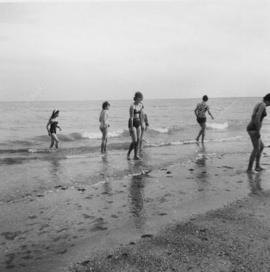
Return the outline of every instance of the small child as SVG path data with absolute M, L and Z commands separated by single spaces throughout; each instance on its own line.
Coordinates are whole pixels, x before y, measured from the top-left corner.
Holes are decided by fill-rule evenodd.
M 59 110 L 54 110 L 52 113 L 46 126 L 47 132 L 48 130 L 48 134 L 51 138 L 51 141 L 50 148 L 54 148 L 53 147 L 55 144 L 55 148 L 58 149 L 59 140 L 56 134 L 57 130 L 57 127 L 61 132 L 61 129 L 58 123 L 57 117 L 59 116 Z
M 100 114 L 99 120 L 100 124 L 100 127 L 99 127 L 102 133 L 101 149 L 101 153 L 105 153 L 106 151 L 107 141 L 109 124 L 108 119 L 108 111 L 110 107 L 110 105 L 108 101 L 104 101 L 102 105 L 102 110 Z

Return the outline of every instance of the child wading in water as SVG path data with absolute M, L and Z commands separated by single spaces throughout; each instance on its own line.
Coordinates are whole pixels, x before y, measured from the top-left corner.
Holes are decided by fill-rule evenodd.
M 197 137 L 196 136 L 196 140 L 198 143 L 200 136 L 201 138 L 202 143 L 204 142 L 206 125 L 206 111 L 210 115 L 213 120 L 214 118 L 211 113 L 209 107 L 206 103 L 208 100 L 208 99 L 207 95 L 204 95 L 202 99 L 202 102 L 197 104 L 196 108 L 194 111 L 198 122 L 201 128 Z
M 57 118 L 59 115 L 59 110 L 54 110 L 52 113 L 50 118 L 46 126 L 47 132 L 48 130 L 48 134 L 51 138 L 51 141 L 50 148 L 53 148 L 54 144 L 56 149 L 58 148 L 59 140 L 56 134 L 57 130 L 58 127 L 61 132 L 61 129 L 59 125 L 58 124 Z
M 100 127 L 99 127 L 102 133 L 101 149 L 101 153 L 105 153 L 106 151 L 107 144 L 108 130 L 109 126 L 110 126 L 108 122 L 109 114 L 108 116 L 108 111 L 110 107 L 110 105 L 108 101 L 105 101 L 102 105 L 102 110 L 100 114 L 99 120 L 100 124 Z

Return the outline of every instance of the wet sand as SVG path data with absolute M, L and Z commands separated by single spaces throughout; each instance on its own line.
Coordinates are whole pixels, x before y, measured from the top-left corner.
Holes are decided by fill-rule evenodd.
M 147 271 L 151 272 L 160 271 L 224 272 L 239 271 L 265 272 L 270 271 L 270 192 L 265 193 L 260 188 L 255 194 L 244 200 L 238 201 L 224 208 L 194 217 L 185 222 L 174 224 L 161 231 L 156 235 L 146 234 L 136 243 L 132 242 L 127 245 L 121 247 L 113 250 L 108 250 L 94 255 L 90 258 L 79 264 L 74 265 L 68 270 L 73 272 L 118 271 L 132 272 L 139 271 Z
M 79 183 L 55 185 L 52 190 L 40 191 L 20 199 L 7 202 L 1 202 L 0 234 L 0 245 L 1 249 L 0 266 L 0 271 L 40 272 L 51 271 L 55 272 L 66 271 L 68 267 L 75 263 L 88 260 L 91 255 L 104 250 L 117 248 L 124 245 L 137 243 L 142 237 L 147 238 L 153 237 L 169 224 L 176 224 L 180 222 L 213 209 L 217 209 L 257 191 L 270 189 L 270 184 L 267 178 L 268 170 L 256 175 L 248 176 L 245 171 L 246 165 L 245 154 L 236 151 L 227 154 L 223 153 L 212 153 L 211 148 L 215 150 L 214 145 L 206 151 L 199 147 L 193 159 L 186 161 L 176 161 L 164 167 L 149 169 L 144 166 L 142 162 L 131 162 L 139 171 L 117 180 L 107 177 L 95 184 Z

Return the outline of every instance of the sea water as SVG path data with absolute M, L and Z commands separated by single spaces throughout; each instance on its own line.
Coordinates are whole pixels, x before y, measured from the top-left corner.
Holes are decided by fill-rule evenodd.
M 148 116 L 150 126 L 144 137 L 144 147 L 143 158 L 139 165 L 134 162 L 127 162 L 126 155 L 129 144 L 131 140 L 128 129 L 129 107 L 133 101 L 121 100 L 110 101 L 109 119 L 110 125 L 108 143 L 108 156 L 101 156 L 100 151 L 101 134 L 98 120 L 101 109 L 102 101 L 8 102 L 0 102 L 0 170 L 1 174 L 0 189 L 0 200 L 10 200 L 20 198 L 34 191 L 50 190 L 56 184 L 72 185 L 77 184 L 93 184 L 99 182 L 108 177 L 118 179 L 124 176 L 162 165 L 180 159 L 188 159 L 189 150 L 185 146 L 195 144 L 195 139 L 200 129 L 195 117 L 194 110 L 200 99 L 175 99 L 151 100 L 146 98 L 144 102 L 145 110 Z M 238 142 L 249 141 L 246 131 L 246 126 L 251 116 L 252 110 L 259 98 L 215 98 L 208 101 L 211 113 L 215 117 L 214 121 L 207 115 L 206 145 L 213 143 Z M 58 132 L 60 150 L 52 151 L 48 148 L 50 144 L 50 138 L 47 133 L 46 125 L 53 109 L 61 110 L 58 120 L 62 131 Z M 269 120 L 266 116 L 263 127 L 263 135 L 266 142 L 269 138 Z

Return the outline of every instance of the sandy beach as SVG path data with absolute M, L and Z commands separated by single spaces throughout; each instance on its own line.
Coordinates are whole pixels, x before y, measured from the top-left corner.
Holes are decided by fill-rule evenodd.
M 150 169 L 147 164 L 151 159 L 145 153 L 145 161 L 129 162 L 132 173 L 127 175 L 120 179 L 113 179 L 113 173 L 104 169 L 99 173 L 103 175 L 98 183 L 90 184 L 79 182 L 71 184 L 51 184 L 51 187 L 41 186 L 28 193 L 25 197 L 1 202 L 0 236 L 1 254 L 1 271 L 18 271 L 22 272 L 49 271 L 55 272 L 66 271 L 76 263 L 84 262 L 98 252 L 109 251 L 125 245 L 137 243 L 142 237 L 153 237 L 159 235 L 160 231 L 170 225 L 176 226 L 181 222 L 185 222 L 197 215 L 221 208 L 235 201 L 270 189 L 270 184 L 266 178 L 268 174 L 268 169 L 259 174 L 248 176 L 245 171 L 248 152 L 243 152 L 248 143 L 235 144 L 231 149 L 232 142 L 223 144 L 217 143 L 210 143 L 204 147 L 192 145 L 173 147 L 174 153 L 168 147 L 164 148 L 164 153 L 175 154 L 170 161 L 168 157 Z M 71 163 L 81 164 L 81 170 L 88 163 L 89 158 L 78 158 Z M 189 160 L 178 159 L 186 152 L 191 154 Z M 263 160 L 267 169 L 267 148 Z M 258 201 L 259 195 L 249 201 Z M 123 155 L 120 163 L 124 163 L 125 159 Z M 99 256 L 107 256 L 106 252 Z M 129 271 L 134 270 L 119 270 L 114 271 Z M 234 212 L 238 210 L 237 205 Z
M 114 250 L 108 250 L 94 255 L 79 264 L 75 265 L 69 269 L 74 272 L 101 271 L 195 271 L 215 272 L 246 271 L 262 271 L 267 272 L 270 268 L 270 243 L 269 238 L 270 230 L 269 226 L 270 220 L 269 211 L 270 205 L 269 192 L 263 192 L 260 187 L 249 197 L 235 202 L 227 207 L 194 217 L 185 222 L 174 224 L 164 229 L 156 235 L 146 234 L 137 243 L 131 242 L 127 245 Z

